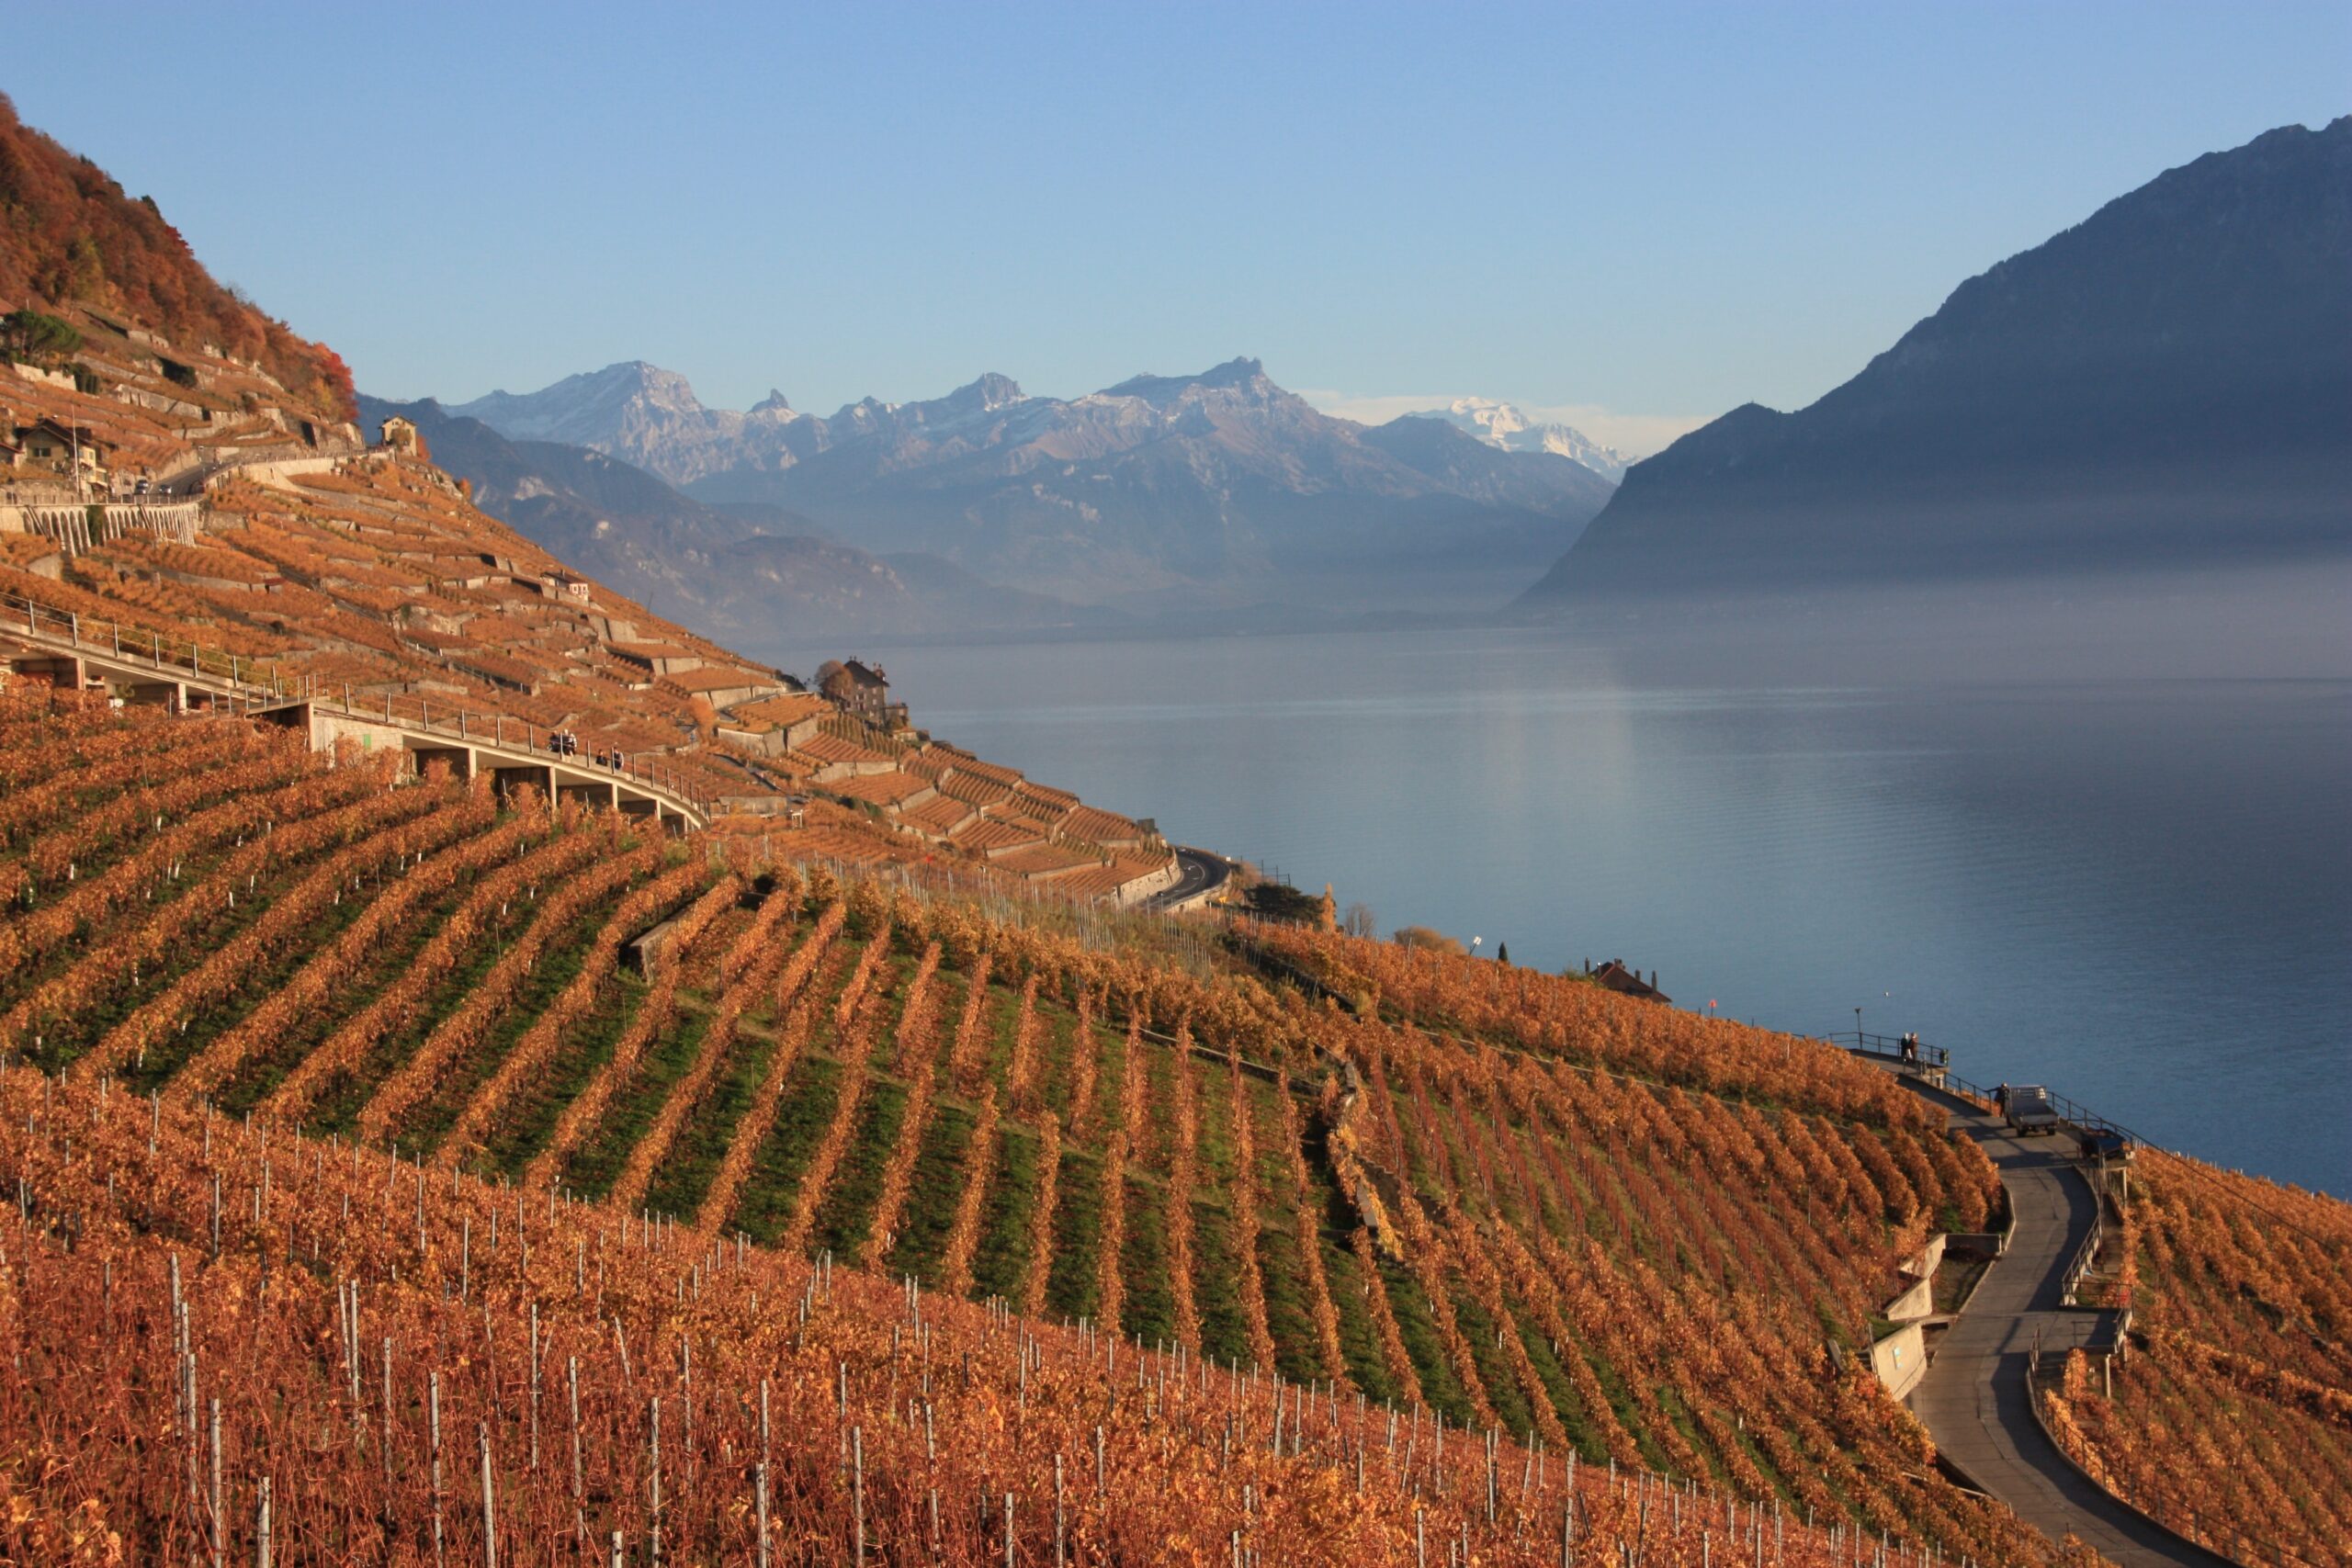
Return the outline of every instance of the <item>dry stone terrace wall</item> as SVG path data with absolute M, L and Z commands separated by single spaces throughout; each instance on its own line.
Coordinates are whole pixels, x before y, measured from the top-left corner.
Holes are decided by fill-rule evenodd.
M 746 693 L 753 708 L 782 688 L 777 677 L 567 572 L 559 562 L 470 507 L 438 469 L 384 451 L 338 456 L 281 442 L 187 448 L 164 427 L 146 426 L 146 458 L 164 466 L 170 456 L 207 487 L 203 503 L 123 503 L 91 519 L 79 506 L 42 507 L 29 518 L 60 546 L 53 559 L 0 551 L 0 589 L 50 604 L 63 616 L 125 627 L 132 640 L 210 647 L 258 684 L 361 705 L 389 698 L 405 711 L 507 717 L 526 736 L 570 735 L 584 765 L 615 752 L 637 765 L 653 759 L 688 797 L 758 796 L 820 786 L 820 776 L 888 774 L 916 749 L 830 708 L 811 743 L 838 756 L 751 755 L 717 742 L 725 727 L 707 704 Z M 1036 874 L 1080 877 L 1088 897 L 1114 898 L 1163 869 L 1165 858 L 1127 845 L 1133 824 L 1032 784 L 1022 806 L 1046 815 L 1039 837 L 1064 818 L 1114 840 L 1109 846 L 1062 833 L 1083 855 Z M 928 852 L 966 858 L 978 852 L 895 820 L 856 822 L 888 860 Z M 649 678 L 638 652 L 649 640 L 684 671 Z M 114 402 L 109 435 L 119 440 L 152 410 Z M 956 752 L 958 761 L 1016 781 L 1020 775 Z M 169 559 L 142 546 L 159 536 L 181 552 Z

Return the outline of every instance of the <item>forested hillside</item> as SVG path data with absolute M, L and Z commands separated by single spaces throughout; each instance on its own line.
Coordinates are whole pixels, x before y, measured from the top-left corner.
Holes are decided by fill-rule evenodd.
M 130 198 L 106 172 L 20 121 L 6 96 L 0 94 L 0 310 L 70 306 L 120 315 L 174 341 L 259 366 L 304 407 L 339 421 L 353 418 L 356 404 L 351 377 L 339 356 L 322 344 L 308 342 L 210 276 L 150 197 Z

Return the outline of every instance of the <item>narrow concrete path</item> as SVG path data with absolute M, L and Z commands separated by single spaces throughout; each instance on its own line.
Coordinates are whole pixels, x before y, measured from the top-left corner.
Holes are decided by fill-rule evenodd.
M 2072 1143 L 2062 1136 L 2012 1137 L 1997 1117 L 1909 1077 L 1905 1082 L 1984 1149 L 2004 1182 L 2016 1223 L 2009 1248 L 1986 1272 L 1971 1301 L 1938 1346 L 1934 1360 L 1908 1400 L 1941 1450 L 1962 1472 L 2055 1540 L 2071 1532 L 2124 1568 L 2228 1568 L 2228 1560 L 2180 1541 L 2117 1503 L 2076 1471 L 2041 1428 L 2030 1404 L 2027 1375 L 2037 1336 L 2045 1353 L 2086 1344 L 2103 1314 L 2062 1307 L 2065 1269 L 2092 1230 L 2098 1210 L 2088 1184 L 2069 1168 Z

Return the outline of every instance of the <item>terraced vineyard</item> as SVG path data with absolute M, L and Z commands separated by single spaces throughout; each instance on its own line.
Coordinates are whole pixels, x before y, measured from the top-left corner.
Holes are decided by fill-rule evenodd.
M 1858 1356 L 1903 1258 L 1935 1223 L 1981 1223 L 1991 1179 L 1980 1157 L 1931 1134 L 1912 1102 L 1826 1046 L 1749 1032 L 1692 1040 L 1693 1021 L 1567 981 L 1464 964 L 1356 1016 L 1231 966 L 1200 975 L 1132 945 L 1102 950 L 937 894 L 749 858 L 744 839 L 653 837 L 644 826 L 428 778 L 402 784 L 356 755 L 331 767 L 226 720 L 141 719 L 22 690 L 6 695 L 1 875 L 13 876 L 0 1048 L 87 1095 L 151 1097 L 184 1119 L 201 1106 L 283 1140 L 298 1162 L 355 1144 L 390 1155 L 466 1193 L 517 1192 L 605 1228 L 655 1215 L 676 1260 L 741 1247 L 831 1259 L 1078 1329 L 1161 1350 L 1257 1389 L 1298 1388 L 1478 1447 L 1483 1434 L 1747 1506 L 1747 1542 L 1809 1522 L 1987 1562 L 2041 1562 L 2052 1549 L 1936 1474 L 1928 1444 Z M 1352 994 L 1396 949 L 1303 937 L 1287 953 Z M 332 1226 L 298 1203 L 290 1241 Z
M 1836 1369 L 1866 1342 L 1901 1258 L 1934 1226 L 1976 1229 L 1997 1190 L 1981 1153 L 1937 1134 L 1912 1099 L 1867 1069 L 1817 1045 L 1625 1000 L 1586 983 L 1325 934 L 1289 931 L 1271 940 L 1283 960 L 1387 1022 L 1360 1025 L 1340 1049 L 1363 1070 L 1366 1089 L 1326 1145 L 1366 1210 L 1388 1209 L 1389 1256 L 1365 1248 L 1338 1261 L 1347 1300 L 1370 1278 L 1386 1293 L 1396 1333 L 1380 1332 L 1389 1387 L 1593 1453 L 1867 1519 L 1876 1528 L 1974 1544 L 1997 1559 L 2031 1552 L 2018 1530 L 1932 1478 L 1932 1448 L 1872 1383 Z
M 1442 1427 L 1427 1411 L 1392 1412 L 1341 1386 L 1223 1371 L 1203 1359 L 931 1294 L 921 1288 L 492 1184 L 161 1102 L 13 1068 L 0 1073 L 0 1160 L 16 1199 L 1 1211 L 0 1419 L 11 1436 L 0 1544 L 15 1562 L 209 1561 L 463 1562 L 1317 1562 L 1643 1563 L 1698 1568 L 1723 1559 L 1816 1568 L 1875 1560 L 1882 1543 L 1848 1524 L 1808 1527 L 1787 1510 Z M 1884 1561 L 1919 1568 L 1923 1554 L 1896 1547 Z
M 2128 1262 L 2115 1288 L 2135 1308 L 2133 1349 L 2105 1367 L 2075 1352 L 2046 1411 L 2064 1447 L 2103 1484 L 2179 1532 L 2244 1562 L 2340 1562 L 2352 1529 L 2352 1224 L 2338 1202 L 2154 1149 L 2134 1160 L 2124 1224 Z

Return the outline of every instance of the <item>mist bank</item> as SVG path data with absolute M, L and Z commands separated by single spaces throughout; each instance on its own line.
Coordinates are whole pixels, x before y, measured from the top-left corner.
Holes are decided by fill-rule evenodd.
M 2352 557 L 2333 553 L 2290 563 L 2243 568 L 2075 572 L 1931 584 L 1864 584 L 1805 590 L 1657 593 L 1591 607 L 1544 624 L 1544 638 L 1562 637 L 1607 651 L 1643 683 L 1686 680 L 1721 685 L 1767 687 L 1973 682 L 2345 679 L 2352 672 Z
M 1176 646 L 1210 640 L 1263 647 L 1266 658 L 1287 658 L 1286 648 L 1322 637 L 1367 635 L 1399 645 L 1435 634 L 1487 633 L 1540 660 L 1567 649 L 1639 686 L 1697 683 L 1738 689 L 1973 682 L 2352 679 L 2352 558 L 2330 555 L 2290 566 L 2132 572 L 2098 571 L 1926 585 L 1863 584 L 1794 592 L 1659 592 L 1539 619 L 1499 614 L 1295 614 L 1273 606 L 1099 626 L 868 636 L 872 649 L 1032 649 L 1041 661 L 1086 659 L 1080 648 Z M 840 637 L 780 621 L 748 649 L 794 670 L 839 655 Z M 1277 683 L 1299 697 L 1312 694 L 1287 679 Z
M 1176 840 L 1240 855 L 1373 911 L 1381 931 L 1422 924 L 1552 972 L 1613 956 L 1658 972 L 1677 1004 L 1807 1032 L 1866 1026 L 1950 1045 L 1972 1078 L 2049 1083 L 2156 1139 L 2220 1161 L 2342 1191 L 2352 1165 L 2352 1082 L 2340 1065 L 2352 946 L 2352 661 L 2307 621 L 2343 602 L 2334 588 L 2257 577 L 2227 584 L 1958 600 L 1860 597 L 1772 614 L 1697 608 L 1649 626 L 1455 627 L 955 649 L 868 646 L 920 722 L 1089 797 L 1135 803 Z

